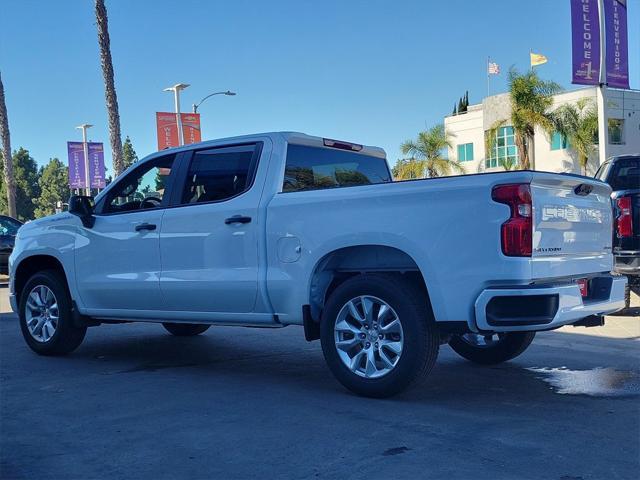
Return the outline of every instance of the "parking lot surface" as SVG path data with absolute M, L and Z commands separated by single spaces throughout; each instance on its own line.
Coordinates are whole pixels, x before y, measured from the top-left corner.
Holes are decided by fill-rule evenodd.
M 425 384 L 390 400 L 361 399 L 345 391 L 332 377 L 324 363 L 319 343 L 306 343 L 301 328 L 291 327 L 277 330 L 213 327 L 197 338 L 173 338 L 158 324 L 108 325 L 90 329 L 80 349 L 66 357 L 48 358 L 35 355 L 24 345 L 16 316 L 8 311 L 7 289 L 0 287 L 0 479 L 185 478 L 316 478 L 367 479 L 381 478 L 514 479 L 634 479 L 640 471 L 640 324 L 638 317 L 608 317 L 606 328 L 568 328 L 539 334 L 530 349 L 514 361 L 491 367 L 473 366 L 443 345 L 437 366 Z

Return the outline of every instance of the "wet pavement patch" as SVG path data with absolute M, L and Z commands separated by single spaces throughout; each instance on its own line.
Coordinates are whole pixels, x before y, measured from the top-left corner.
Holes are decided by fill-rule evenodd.
M 598 397 L 612 397 L 635 396 L 640 395 L 640 376 L 637 372 L 616 370 L 611 368 L 596 368 L 589 370 L 571 370 L 564 367 L 558 368 L 528 368 L 529 371 L 539 374 L 539 378 L 551 385 L 556 393 L 572 395 L 584 395 Z
M 143 365 L 138 366 L 128 369 L 122 370 L 115 373 L 125 373 L 148 372 L 155 372 L 159 370 L 168 369 L 181 368 L 185 368 L 199 366 L 195 363 L 186 363 L 182 364 L 165 364 Z
M 397 447 L 388 449 L 384 451 L 382 455 L 385 456 L 389 456 L 401 454 L 406 452 L 410 450 L 410 449 L 404 446 L 400 447 Z

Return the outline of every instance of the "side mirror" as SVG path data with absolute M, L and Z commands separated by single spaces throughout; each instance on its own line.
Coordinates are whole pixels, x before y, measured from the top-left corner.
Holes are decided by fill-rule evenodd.
M 92 228 L 94 224 L 95 219 L 93 215 L 93 198 L 89 196 L 72 195 L 69 200 L 69 205 L 68 212 L 79 217 L 86 228 Z

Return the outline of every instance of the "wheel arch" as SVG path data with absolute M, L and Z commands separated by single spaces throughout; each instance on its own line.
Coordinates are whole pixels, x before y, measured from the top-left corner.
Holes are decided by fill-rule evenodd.
M 308 291 L 310 314 L 313 320 L 319 321 L 322 310 L 327 299 L 331 292 L 346 280 L 356 275 L 367 273 L 385 273 L 403 275 L 410 279 L 424 294 L 427 307 L 433 311 L 426 279 L 418 264 L 410 254 L 405 251 L 393 246 L 377 244 L 361 244 L 339 247 L 325 254 L 316 263 L 311 273 Z
M 18 306 L 20 303 L 20 298 L 25 285 L 31 276 L 40 271 L 47 270 L 57 270 L 63 275 L 67 283 L 67 287 L 69 287 L 69 279 L 62 262 L 55 256 L 48 254 L 37 254 L 23 258 L 15 268 L 14 289 Z

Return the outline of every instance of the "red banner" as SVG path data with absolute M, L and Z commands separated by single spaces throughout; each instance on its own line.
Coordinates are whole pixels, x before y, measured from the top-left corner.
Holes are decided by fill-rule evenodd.
M 178 128 L 176 120 L 176 114 L 169 112 L 156 112 L 156 119 L 158 146 L 158 150 L 162 150 L 179 146 L 178 137 Z M 200 114 L 194 113 L 181 113 L 183 129 L 183 144 L 189 144 L 201 142 Z
M 158 150 L 179 146 L 177 125 L 175 113 L 163 112 L 156 112 L 157 137 L 158 141 Z
M 183 134 L 184 144 L 191 144 L 201 142 L 201 137 L 200 114 L 196 113 L 182 113 L 181 116 L 182 116 Z

